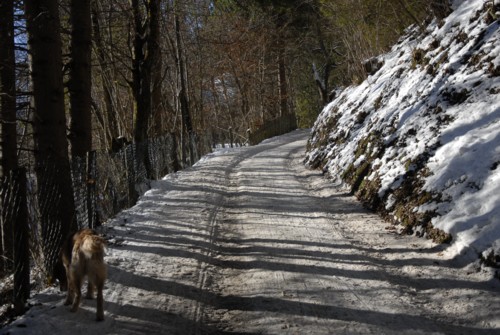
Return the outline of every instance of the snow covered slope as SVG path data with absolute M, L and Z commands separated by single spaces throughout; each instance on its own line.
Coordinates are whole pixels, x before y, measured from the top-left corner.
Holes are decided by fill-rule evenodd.
M 500 254 L 500 15 L 500 3 L 482 0 L 454 0 L 452 14 L 444 20 L 432 22 L 422 34 L 417 28 L 410 28 L 407 33 L 390 52 L 378 58 L 384 65 L 359 86 L 346 88 L 333 102 L 326 106 L 316 122 L 309 142 L 306 163 L 313 168 L 321 168 L 333 178 L 342 179 L 368 206 L 380 211 L 389 219 L 401 224 L 405 232 L 428 236 L 441 241 L 453 241 L 448 251 L 454 255 L 468 253 L 476 258 L 479 252 L 484 258 L 494 262 L 495 256 Z

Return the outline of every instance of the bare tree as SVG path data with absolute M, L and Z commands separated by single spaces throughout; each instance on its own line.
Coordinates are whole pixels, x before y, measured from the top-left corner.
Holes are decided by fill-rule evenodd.
M 95 107 L 95 113 L 102 127 L 104 144 L 107 148 L 111 148 L 111 142 L 120 136 L 118 124 L 118 108 L 114 106 L 115 81 L 115 73 L 113 69 L 112 59 L 106 51 L 108 49 L 103 38 L 101 28 L 101 15 L 102 11 L 99 5 L 99 0 L 91 0 L 92 37 L 95 52 L 98 66 L 95 76 L 98 76 L 100 80 L 100 86 L 102 93 L 101 97 L 103 108 L 99 109 Z
M 70 130 L 71 153 L 73 157 L 83 157 L 86 153 L 92 149 L 91 104 L 91 87 L 92 83 L 91 78 L 91 11 L 90 0 L 71 0 L 71 56 L 68 87 L 70 96 L 71 119 Z
M 134 94 L 135 104 L 135 117 L 134 140 L 138 144 L 137 153 L 138 160 L 144 162 L 148 176 L 152 179 L 152 173 L 149 161 L 147 149 L 142 145 L 148 137 L 148 131 L 152 114 L 152 64 L 159 62 L 159 50 L 158 33 L 160 0 L 152 0 L 146 3 L 144 7 L 141 6 L 138 0 L 131 1 L 134 20 L 135 32 L 134 40 L 133 79 L 132 86 Z
M 151 112 L 151 59 L 147 53 L 147 49 L 149 42 L 149 18 L 146 17 L 149 13 L 144 14 L 145 11 L 149 12 L 149 8 L 142 8 L 139 0 L 131 0 L 134 22 L 134 40 L 133 77 L 132 87 L 135 100 L 134 118 L 135 118 L 134 138 L 137 143 L 143 142 L 147 137 L 148 123 Z
M 161 0 L 155 0 L 150 2 L 150 27 L 148 48 L 148 52 L 151 58 L 152 76 L 151 80 L 152 110 L 153 129 L 156 136 L 161 135 L 164 131 L 163 127 L 162 88 L 163 73 L 162 60 L 160 26 L 160 18 Z
M 189 109 L 188 96 L 186 85 L 186 72 L 183 47 L 181 39 L 181 35 L 177 1 L 176 0 L 174 11 L 175 48 L 176 50 L 175 56 L 176 60 L 178 82 L 177 93 L 178 102 L 182 120 L 181 134 L 186 133 L 187 135 L 187 145 L 185 142 L 185 137 L 181 135 L 181 145 L 183 149 L 183 156 L 182 158 L 185 164 L 187 156 L 184 153 L 185 148 L 188 147 L 190 156 L 190 163 L 194 164 L 196 152 L 195 151 L 194 141 L 195 141 L 192 121 Z

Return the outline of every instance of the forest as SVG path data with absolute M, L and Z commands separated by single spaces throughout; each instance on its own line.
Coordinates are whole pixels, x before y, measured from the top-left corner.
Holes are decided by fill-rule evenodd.
M 55 251 L 59 248 L 63 235 L 78 225 L 78 200 L 75 194 L 75 162 L 88 160 L 89 153 L 113 154 L 133 143 L 135 163 L 144 165 L 144 179 L 149 180 L 161 177 L 161 173 L 173 171 L 192 165 L 202 155 L 218 144 L 248 145 L 248 134 L 283 116 L 291 116 L 302 129 L 311 127 L 322 109 L 342 87 L 362 82 L 377 64 L 374 57 L 390 48 L 408 26 L 415 25 L 423 30 L 425 20 L 447 16 L 449 9 L 448 0 L 73 0 L 1 0 L 0 5 L 0 166 L 1 233 L 2 277 L 13 273 L 13 258 L 34 256 L 14 247 L 30 245 L 31 253 L 44 255 L 42 263 L 48 277 L 55 262 Z M 18 215 L 12 219 L 14 198 L 16 192 L 50 194 L 51 198 L 34 196 L 25 200 L 24 208 L 38 207 L 34 215 L 28 208 L 25 218 L 29 239 L 41 237 L 41 249 L 32 248 L 33 242 L 18 244 Z M 152 149 L 141 144 L 169 137 L 168 169 L 155 172 L 151 162 Z M 102 183 L 83 175 L 86 193 L 93 188 L 109 189 L 111 177 Z M 7 187 L 24 170 L 20 184 L 29 186 L 23 191 Z M 48 209 L 48 202 L 57 208 L 57 214 Z M 101 217 L 93 222 L 103 222 L 107 217 Z M 101 162 L 104 171 L 111 166 Z

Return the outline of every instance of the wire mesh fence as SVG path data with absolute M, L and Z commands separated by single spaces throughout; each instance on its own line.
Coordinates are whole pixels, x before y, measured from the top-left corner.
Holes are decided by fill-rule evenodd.
M 96 207 L 97 207 L 95 193 L 96 167 L 96 153 L 94 152 L 88 152 L 85 157 L 77 157 L 72 160 L 72 166 L 71 170 L 72 184 L 75 203 L 75 211 L 76 221 L 78 229 L 87 228 L 94 228 L 99 225 Z
M 27 203 L 27 188 L 26 170 L 23 168 L 12 171 L 2 178 L 0 185 L 0 203 L 1 207 L 0 214 L 2 264 L 1 265 L 2 274 L 13 273 L 13 280 L 14 284 L 12 292 L 12 302 L 17 313 L 21 313 L 24 309 L 24 303 L 29 296 L 30 290 L 30 272 L 29 249 L 29 233 Z
M 115 152 L 110 153 L 101 151 L 95 154 L 95 161 L 91 161 L 95 166 L 95 173 L 89 176 L 89 180 L 95 190 L 94 192 L 87 192 L 92 199 L 95 204 L 96 225 L 107 220 L 123 209 L 132 206 L 137 200 L 140 185 L 147 184 L 150 180 L 158 179 L 169 173 L 177 170 L 177 144 L 172 134 L 158 138 L 152 139 L 140 144 L 130 144 Z M 147 160 L 141 159 L 140 151 L 148 153 L 144 156 Z
M 23 306 L 30 293 L 30 270 L 43 273 L 39 278 L 45 280 L 50 277 L 57 261 L 62 240 L 70 230 L 97 227 L 120 211 L 135 204 L 141 189 L 153 179 L 158 179 L 167 174 L 179 170 L 178 153 L 178 143 L 173 135 L 167 135 L 136 144 L 132 143 L 111 151 L 98 151 L 90 152 L 84 157 L 73 158 L 68 167 L 53 158 L 38 159 L 34 166 L 13 171 L 0 180 L 0 235 L 1 277 L 13 276 L 14 288 L 10 300 L 19 306 Z M 68 213 L 63 212 L 69 208 L 75 208 L 71 218 L 68 223 L 63 219 Z M 62 178 L 68 168 L 70 180 L 66 181 Z M 65 196 L 65 187 L 69 187 L 71 192 L 69 197 Z
M 71 170 L 71 165 L 66 161 L 52 157 L 47 157 L 36 161 L 33 182 L 34 188 L 30 194 L 35 212 L 31 214 L 33 218 L 33 223 L 32 228 L 41 238 L 33 241 L 38 249 L 37 255 L 42 256 L 37 260 L 41 260 L 43 264 L 41 267 L 48 277 L 52 274 L 52 270 L 58 259 L 59 250 L 62 244 L 64 237 L 72 230 L 76 229 L 76 224 L 74 208 L 75 195 L 72 191 Z
M 82 157 L 75 158 L 68 164 L 62 160 L 49 157 L 35 159 L 36 163 L 13 171 L 0 179 L 0 279 L 12 276 L 14 284 L 9 299 L 0 294 L 0 299 L 11 301 L 20 314 L 29 296 L 32 285 L 43 286 L 52 275 L 59 256 L 59 251 L 63 240 L 70 231 L 85 228 L 96 228 L 122 210 L 134 205 L 142 189 L 149 186 L 149 181 L 159 178 L 195 163 L 199 156 L 210 151 L 210 141 L 208 136 L 197 138 L 195 143 L 188 143 L 177 141 L 175 135 L 170 134 L 141 143 L 129 143 L 109 151 L 93 151 Z M 282 121 L 273 127 L 280 131 L 291 126 Z M 183 163 L 178 157 L 183 157 L 188 161 Z M 30 281 L 30 276 L 39 280 Z
M 254 145 L 259 143 L 264 140 L 271 137 L 281 135 L 291 131 L 297 129 L 297 122 L 295 114 L 287 114 L 269 121 L 258 129 L 254 131 L 249 134 L 249 141 L 250 145 Z

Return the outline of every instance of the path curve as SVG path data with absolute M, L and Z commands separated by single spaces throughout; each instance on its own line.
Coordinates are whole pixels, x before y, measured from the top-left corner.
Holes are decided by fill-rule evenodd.
M 157 181 L 134 207 L 123 212 L 105 226 L 104 231 L 110 240 L 107 257 L 109 276 L 105 290 L 105 322 L 95 322 L 95 301 L 84 301 L 78 313 L 71 313 L 62 305 L 63 295 L 52 288 L 33 298 L 34 307 L 22 318 L 3 330 L 2 334 L 325 334 L 488 334 L 500 330 L 500 285 L 473 266 L 463 270 L 452 260 L 445 260 L 441 248 L 424 239 L 399 236 L 375 215 L 363 209 L 352 196 L 324 179 L 317 171 L 306 170 L 302 164 L 308 131 L 300 130 L 258 145 L 210 155 L 192 168 Z

